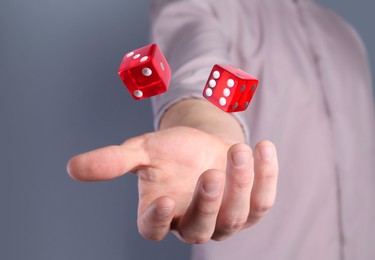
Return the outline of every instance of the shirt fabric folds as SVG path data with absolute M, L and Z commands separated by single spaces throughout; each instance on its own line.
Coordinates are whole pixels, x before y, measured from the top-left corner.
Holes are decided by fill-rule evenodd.
M 375 259 L 375 140 L 375 116 L 370 73 L 366 53 L 361 41 L 353 28 L 335 14 L 310 0 L 153 0 L 151 9 L 152 41 L 158 43 L 170 64 L 173 74 L 168 92 L 152 99 L 156 127 L 164 111 L 175 102 L 188 98 L 202 98 L 202 92 L 213 64 L 227 64 L 239 67 L 258 78 L 260 84 L 248 110 L 233 114 L 243 126 L 249 144 L 253 147 L 259 140 L 268 139 L 275 143 L 278 151 L 280 170 L 276 202 L 269 214 L 253 227 L 243 231 L 224 241 L 193 246 L 193 259 L 198 260 L 246 260 L 250 259 L 263 260 L 323 259 L 368 260 Z

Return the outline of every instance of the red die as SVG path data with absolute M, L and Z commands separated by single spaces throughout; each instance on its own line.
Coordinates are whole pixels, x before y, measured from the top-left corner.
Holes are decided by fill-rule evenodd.
M 212 103 L 221 109 L 227 112 L 236 112 L 245 110 L 248 106 L 258 86 L 258 80 L 240 69 L 225 65 L 219 65 L 215 64 L 203 92 L 203 96 Z
M 139 100 L 156 95 L 160 94 L 167 91 L 171 75 L 170 67 L 161 51 L 156 44 L 152 44 L 130 52 L 125 55 L 119 68 L 118 71 L 119 76 L 134 99 Z

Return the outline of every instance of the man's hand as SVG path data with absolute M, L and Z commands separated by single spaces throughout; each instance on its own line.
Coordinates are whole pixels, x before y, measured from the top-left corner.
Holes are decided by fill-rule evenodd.
M 210 239 L 222 240 L 237 232 L 254 224 L 270 209 L 275 200 L 278 169 L 277 157 L 274 145 L 266 140 L 257 144 L 253 154 L 249 146 L 242 144 L 232 144 L 226 140 L 190 127 L 174 127 L 147 134 L 130 139 L 118 146 L 109 146 L 76 156 L 68 162 L 68 172 L 72 178 L 82 181 L 100 181 L 109 180 L 120 176 L 128 172 L 135 172 L 139 178 L 139 194 L 138 225 L 139 231 L 144 237 L 154 240 L 162 240 L 171 229 L 183 241 L 189 243 L 203 243 Z

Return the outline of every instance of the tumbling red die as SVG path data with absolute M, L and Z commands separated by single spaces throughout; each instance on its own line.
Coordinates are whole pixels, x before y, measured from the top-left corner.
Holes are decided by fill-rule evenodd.
M 171 75 L 170 67 L 161 51 L 156 44 L 152 44 L 130 52 L 125 55 L 119 68 L 118 71 L 119 76 L 134 99 L 139 100 L 160 94 L 167 91 Z
M 240 69 L 226 65 L 219 65 L 215 64 L 213 68 L 203 92 L 203 96 L 212 103 L 221 109 L 227 112 L 237 112 L 245 110 L 248 106 L 258 86 L 258 80 Z

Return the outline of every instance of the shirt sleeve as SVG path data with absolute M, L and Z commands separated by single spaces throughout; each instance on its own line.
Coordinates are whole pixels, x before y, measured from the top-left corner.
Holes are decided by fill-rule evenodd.
M 214 64 L 231 64 L 229 49 L 231 44 L 225 31 L 221 25 L 221 21 L 215 8 L 216 4 L 209 0 L 153 0 L 151 3 L 151 40 L 159 45 L 167 60 L 171 68 L 172 74 L 169 90 L 165 93 L 152 98 L 152 105 L 154 116 L 154 126 L 157 130 L 161 118 L 165 111 L 173 104 L 178 101 L 189 98 L 203 98 L 202 92 L 210 72 Z M 233 113 L 242 126 L 248 137 L 248 131 L 246 125 L 245 118 L 239 113 Z

